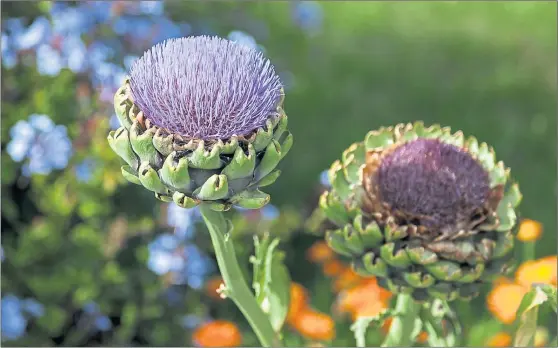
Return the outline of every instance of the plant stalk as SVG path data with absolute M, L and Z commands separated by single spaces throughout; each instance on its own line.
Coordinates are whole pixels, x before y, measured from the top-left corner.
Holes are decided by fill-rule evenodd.
M 395 307 L 395 313 L 388 333 L 381 347 L 409 347 L 413 346 L 415 337 L 417 333 L 417 320 L 420 320 L 419 315 L 420 305 L 416 303 L 410 294 L 398 294 Z
M 202 216 L 211 236 L 212 243 L 214 248 L 220 272 L 225 284 L 225 295 L 230 298 L 240 310 L 251 326 L 263 347 L 275 347 L 280 346 L 279 340 L 272 326 L 268 317 L 259 306 L 243 275 L 235 254 L 233 242 L 229 234 L 228 224 L 222 213 L 214 211 L 207 205 L 202 204 L 199 207 Z

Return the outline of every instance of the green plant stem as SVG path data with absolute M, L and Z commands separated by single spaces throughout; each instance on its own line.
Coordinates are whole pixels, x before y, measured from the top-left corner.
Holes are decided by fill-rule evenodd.
M 513 343 L 513 347 L 533 347 L 537 325 L 538 315 L 538 306 L 536 306 L 528 311 L 524 313 L 520 319 L 520 323 L 519 327 L 516 332 Z
M 522 254 L 523 262 L 530 260 L 533 260 L 535 257 L 535 242 L 524 242 L 522 246 Z
M 411 295 L 407 294 L 398 294 L 395 307 L 395 313 L 388 333 L 381 347 L 409 347 L 413 345 L 414 341 L 414 336 L 418 333 L 414 332 L 417 330 L 416 326 L 419 315 L 420 305 L 414 301 Z
M 273 347 L 280 346 L 279 340 L 273 329 L 268 317 L 259 306 L 253 294 L 244 278 L 240 267 L 237 260 L 232 239 L 230 238 L 228 224 L 222 213 L 214 211 L 207 205 L 201 204 L 200 211 L 210 233 L 218 264 L 226 288 L 225 295 L 230 298 L 240 310 L 247 320 L 256 334 L 260 342 L 263 347 Z

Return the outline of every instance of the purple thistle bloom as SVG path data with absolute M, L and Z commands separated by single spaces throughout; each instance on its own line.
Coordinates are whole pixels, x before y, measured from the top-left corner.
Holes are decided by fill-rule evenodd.
M 269 118 L 278 115 L 277 108 L 281 100 L 282 84 L 271 63 L 259 52 L 249 47 L 216 37 L 199 36 L 168 40 L 151 48 L 134 64 L 131 70 L 130 86 L 134 101 L 153 124 L 183 136 L 207 140 L 212 139 L 225 139 L 235 135 L 246 135 L 265 124 Z
M 461 218 L 467 218 L 485 203 L 490 192 L 488 173 L 484 169 L 472 156 L 465 151 L 455 146 L 441 142 L 435 139 L 418 139 L 397 147 L 394 151 L 383 159 L 378 172 L 378 182 L 381 199 L 394 209 L 417 218 L 421 225 L 433 228 L 440 228 L 457 224 Z

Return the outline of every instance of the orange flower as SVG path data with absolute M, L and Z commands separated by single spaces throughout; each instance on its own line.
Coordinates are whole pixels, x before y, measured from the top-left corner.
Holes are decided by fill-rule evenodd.
M 494 287 L 488 295 L 487 300 L 487 306 L 490 312 L 505 324 L 511 324 L 515 319 L 517 310 L 524 295 L 527 291 L 523 286 L 512 283 L 501 283 L 494 286 Z
M 377 283 L 376 278 L 369 278 L 357 286 L 343 292 L 339 295 L 338 308 L 341 312 L 350 313 L 352 316 L 353 320 L 361 316 L 377 316 L 389 307 L 389 300 L 392 295 L 389 291 L 380 287 Z
M 555 285 L 557 284 L 557 263 L 558 261 L 557 256 L 550 256 L 538 260 L 526 261 L 516 270 L 516 279 L 517 283 L 530 288 L 533 283 L 539 283 Z
M 326 261 L 323 265 L 323 272 L 326 276 L 331 277 L 337 276 L 338 275 L 342 273 L 346 267 L 338 260 L 334 259 L 332 260 Z
M 488 340 L 486 344 L 490 347 L 510 347 L 512 342 L 512 338 L 510 334 L 503 332 L 499 332 Z
M 428 338 L 428 333 L 424 331 L 421 331 L 417 337 L 416 341 L 422 344 L 427 342 Z
M 217 291 L 221 286 L 222 283 L 223 285 L 223 280 L 221 276 L 217 276 L 210 278 L 206 283 L 205 288 L 207 295 L 215 299 L 221 300 L 222 299 L 220 295 Z
M 391 317 L 387 317 L 382 324 L 381 329 L 381 331 L 385 334 L 387 334 L 389 331 L 391 324 L 393 320 L 393 318 Z
M 526 219 L 521 222 L 518 234 L 517 235 L 517 239 L 523 242 L 533 242 L 537 240 L 541 237 L 543 228 L 541 223 L 534 220 Z
M 290 291 L 290 299 L 289 308 L 286 321 L 289 323 L 293 323 L 296 318 L 300 312 L 307 308 L 308 304 L 308 297 L 306 289 L 301 285 L 299 283 L 291 282 Z
M 216 320 L 203 324 L 194 331 L 192 338 L 194 344 L 201 347 L 233 347 L 240 346 L 242 339 L 240 331 L 234 323 L 222 320 Z
M 334 291 L 337 292 L 354 287 L 363 281 L 365 279 L 359 275 L 355 272 L 349 266 L 343 270 L 335 280 L 333 284 Z
M 313 244 L 307 251 L 307 257 L 309 261 L 316 263 L 321 263 L 325 262 L 334 258 L 334 254 L 333 250 L 329 247 L 325 241 L 318 241 Z
M 293 323 L 293 327 L 303 336 L 307 339 L 328 341 L 333 339 L 335 336 L 335 324 L 333 320 L 329 315 L 315 311 L 311 309 L 305 309 L 298 314 Z

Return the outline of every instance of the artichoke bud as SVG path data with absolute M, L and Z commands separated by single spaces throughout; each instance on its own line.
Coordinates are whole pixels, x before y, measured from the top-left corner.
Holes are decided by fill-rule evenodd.
M 421 121 L 413 124 L 402 124 L 369 132 L 363 141 L 353 144 L 342 153 L 341 159 L 333 163 L 328 173 L 332 188 L 321 195 L 319 205 L 326 217 L 339 228 L 326 232 L 326 240 L 334 251 L 352 258 L 352 265 L 359 274 L 378 277 L 378 281 L 395 292 L 411 293 L 415 299 L 423 301 L 436 297 L 447 300 L 468 299 L 477 294 L 480 284 L 510 269 L 517 213 L 516 209 L 522 199 L 518 185 L 510 182 L 510 170 L 501 161 L 497 161 L 495 151 L 485 143 L 480 143 L 473 137 L 465 137 L 461 131 L 452 133 L 450 128 L 437 125 L 426 127 Z
M 127 180 L 132 183 L 139 185 L 142 185 L 141 181 L 139 179 L 135 174 L 135 170 L 134 170 L 129 166 L 122 166 L 121 168 L 122 174 L 126 180 Z
M 108 136 L 109 144 L 115 153 L 125 160 L 132 169 L 137 170 L 139 165 L 139 161 L 138 157 L 132 148 L 130 141 L 128 130 L 123 127 L 121 127 L 115 131 L 111 131 Z
M 140 158 L 142 162 L 144 161 L 148 163 L 155 168 L 160 167 L 162 163 L 161 157 L 156 149 L 153 144 L 153 136 L 155 132 L 153 128 L 145 130 L 142 130 L 142 127 L 138 121 L 135 119 L 130 129 L 130 140 L 132 147 L 134 151 Z
M 180 157 L 177 152 L 173 152 L 168 155 L 162 167 L 159 172 L 162 180 L 166 185 L 178 191 L 186 192 L 190 191 L 191 181 L 188 169 L 188 158 L 184 157 Z
M 260 208 L 269 202 L 270 197 L 258 189 L 273 183 L 281 175 L 276 167 L 292 146 L 293 138 L 287 128 L 287 117 L 283 109 L 284 90 L 274 68 L 261 53 L 251 48 L 222 39 L 202 36 L 174 39 L 155 45 L 133 64 L 130 75 L 114 95 L 114 107 L 122 127 L 108 135 L 110 147 L 128 164 L 122 167 L 122 174 L 129 181 L 143 186 L 154 193 L 157 198 L 164 201 L 173 201 L 182 208 L 191 208 L 203 203 L 218 211 L 227 210 L 234 204 L 251 209 Z M 213 69 L 203 69 L 208 61 Z
M 226 175 L 229 179 L 235 179 L 244 178 L 250 176 L 254 173 L 254 170 L 256 162 L 256 153 L 253 145 L 249 143 L 248 148 L 248 154 L 245 154 L 244 150 L 240 147 L 237 148 L 230 163 L 223 169 L 222 174 Z
M 138 170 L 139 178 L 142 185 L 149 190 L 158 193 L 162 194 L 166 194 L 168 191 L 165 186 L 161 181 L 157 173 L 151 166 L 148 162 L 142 162 Z
M 267 194 L 258 190 L 245 190 L 231 198 L 231 203 L 236 205 L 242 208 L 251 209 L 258 209 L 266 205 L 270 200 L 270 196 Z

